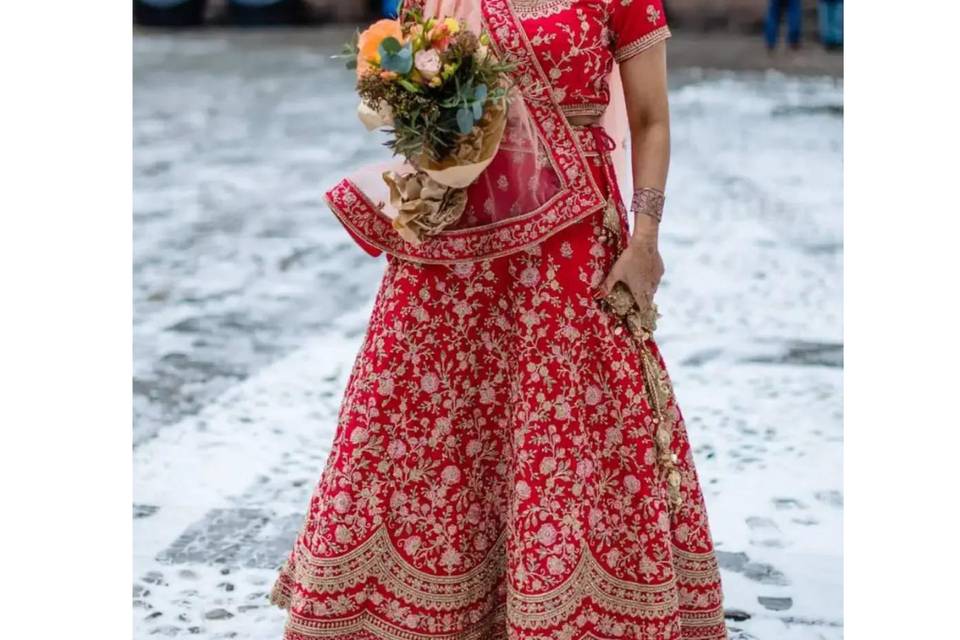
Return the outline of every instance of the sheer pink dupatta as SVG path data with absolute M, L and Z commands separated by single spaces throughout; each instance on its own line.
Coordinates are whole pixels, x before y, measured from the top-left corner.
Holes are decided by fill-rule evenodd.
M 625 94 L 618 64 L 615 61 L 609 79 L 609 85 L 610 101 L 602 118 L 600 124 L 616 145 L 615 149 L 611 152 L 613 166 L 621 188 L 628 187 L 623 193 L 630 193 L 629 189 L 632 185 L 632 178 L 628 153 L 629 124 L 627 115 Z
M 561 182 L 539 137 L 530 112 L 520 92 L 513 88 L 507 104 L 507 121 L 499 148 L 489 165 L 467 189 L 467 206 L 458 220 L 437 234 L 423 238 L 421 245 L 404 240 L 399 246 L 391 236 L 397 235 L 397 230 L 385 231 L 384 220 L 393 223 L 399 212 L 391 201 L 389 189 L 383 178 L 385 172 L 405 174 L 416 172 L 417 168 L 401 158 L 395 158 L 363 167 L 349 176 L 326 195 L 328 203 L 361 246 L 374 256 L 384 251 L 409 257 L 428 252 L 441 236 L 448 245 L 451 238 L 482 228 L 486 228 L 541 209 L 559 192 Z M 441 18 L 454 17 L 464 22 L 467 29 L 479 34 L 484 28 L 481 0 L 426 0 L 418 3 L 425 16 Z M 363 216 L 382 218 L 375 225 L 359 219 Z M 350 211 L 357 211 L 358 207 L 366 212 L 350 216 Z M 392 250 L 395 245 L 407 251 Z M 495 55 L 491 47 L 488 54 Z

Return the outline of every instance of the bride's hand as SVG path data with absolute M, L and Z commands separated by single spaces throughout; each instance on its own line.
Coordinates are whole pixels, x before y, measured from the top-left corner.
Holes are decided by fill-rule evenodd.
M 664 272 L 664 265 L 659 252 L 657 234 L 640 234 L 632 237 L 626 248 L 621 254 L 597 292 L 597 297 L 603 297 L 610 293 L 617 281 L 626 283 L 641 310 L 649 309 Z

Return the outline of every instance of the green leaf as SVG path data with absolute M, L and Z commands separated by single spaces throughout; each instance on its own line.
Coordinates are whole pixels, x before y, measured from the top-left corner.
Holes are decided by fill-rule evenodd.
M 422 88 L 418 85 L 404 78 L 399 78 L 395 81 L 408 91 L 412 93 L 420 93 Z
M 378 49 L 381 58 L 380 65 L 381 69 L 395 72 L 399 74 L 406 74 L 410 72 L 413 67 L 413 58 L 412 45 L 409 43 L 401 46 L 395 38 L 386 38 L 380 45 Z M 394 50 L 394 44 L 388 44 L 392 41 L 399 48 Z
M 359 37 L 359 31 L 356 31 L 352 39 L 343 45 L 340 54 L 332 56 L 333 59 L 344 59 L 346 68 L 349 69 L 356 69 L 358 63 L 359 49 L 358 45 Z
M 394 37 L 387 37 L 381 42 L 380 47 L 382 50 L 390 54 L 396 54 L 401 50 L 402 46 L 400 42 Z
M 475 100 L 483 102 L 487 99 L 488 93 L 488 88 L 486 84 L 480 84 L 475 87 L 474 96 Z
M 474 124 L 474 117 L 470 110 L 466 108 L 460 108 L 457 112 L 457 123 L 459 131 L 462 135 L 467 135 L 472 131 Z

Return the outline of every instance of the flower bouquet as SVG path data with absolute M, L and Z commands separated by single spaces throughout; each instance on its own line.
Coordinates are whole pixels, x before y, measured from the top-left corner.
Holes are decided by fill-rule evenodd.
M 489 35 L 470 31 L 463 22 L 454 18 L 426 18 L 416 8 L 405 11 L 397 20 L 380 20 L 358 35 L 343 51 L 350 67 L 357 70 L 357 90 L 361 100 L 357 114 L 369 130 L 386 128 L 391 136 L 386 145 L 414 169 L 410 173 L 384 172 L 383 178 L 389 188 L 391 204 L 397 213 L 392 226 L 407 240 L 416 244 L 457 221 L 466 207 L 466 189 L 491 162 L 499 146 L 506 125 L 508 73 L 512 67 L 499 61 L 490 49 Z

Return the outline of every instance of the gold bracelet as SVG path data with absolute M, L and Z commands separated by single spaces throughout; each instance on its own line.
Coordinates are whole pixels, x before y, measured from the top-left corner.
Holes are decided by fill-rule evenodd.
M 665 195 L 662 191 L 648 187 L 643 187 L 634 191 L 631 206 L 631 211 L 635 214 L 641 214 L 649 216 L 660 222 L 662 219 L 663 210 L 665 199 Z

